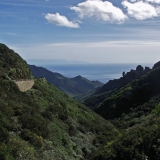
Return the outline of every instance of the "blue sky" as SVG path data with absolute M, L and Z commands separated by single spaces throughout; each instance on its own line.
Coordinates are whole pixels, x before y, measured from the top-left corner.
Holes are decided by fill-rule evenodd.
M 107 1 L 97 0 L 23 0 L 1 0 L 0 5 L 0 42 L 5 44 L 21 55 L 26 60 L 29 62 L 35 60 L 51 60 L 59 60 L 68 62 L 79 61 L 93 63 L 154 63 L 160 60 L 160 0 L 130 0 L 126 1 L 118 0 Z

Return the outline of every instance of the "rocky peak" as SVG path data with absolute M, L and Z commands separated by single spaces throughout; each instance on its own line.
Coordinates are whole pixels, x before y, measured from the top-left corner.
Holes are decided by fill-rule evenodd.
M 160 61 L 156 63 L 155 63 L 153 67 L 153 69 L 158 68 L 156 67 L 160 67 Z
M 142 72 L 144 70 L 142 66 L 140 65 L 139 64 L 136 68 L 136 71 Z

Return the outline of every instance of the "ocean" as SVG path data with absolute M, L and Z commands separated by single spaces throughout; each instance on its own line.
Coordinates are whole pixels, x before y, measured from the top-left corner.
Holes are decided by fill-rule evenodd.
M 53 65 L 48 65 L 42 66 L 53 72 L 56 72 L 61 74 L 66 77 L 71 78 L 80 75 L 90 80 L 98 80 L 104 83 L 108 82 L 110 80 L 117 79 L 121 77 L 122 77 L 122 72 L 124 72 L 125 70 L 126 73 L 133 69 L 135 70 L 138 64 L 51 64 Z M 142 64 L 143 67 L 147 66 L 151 68 L 152 66 L 152 64 Z

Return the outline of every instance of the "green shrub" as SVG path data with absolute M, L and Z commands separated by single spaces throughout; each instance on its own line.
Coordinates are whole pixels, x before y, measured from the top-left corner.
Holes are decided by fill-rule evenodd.
M 13 157 L 11 149 L 4 143 L 1 143 L 0 141 L 0 160 L 15 160 L 15 158 Z
M 0 124 L 0 142 L 4 142 L 8 141 L 9 137 L 9 134 L 7 129 L 2 126 L 2 124 Z
M 22 126 L 25 130 L 25 128 L 27 129 L 31 129 L 29 130 L 36 134 L 43 137 L 47 137 L 48 133 L 47 123 L 43 117 L 39 114 L 30 115 L 26 114 L 25 114 L 21 116 L 20 119 L 20 120 L 23 125 Z
M 8 117 L 13 116 L 14 115 L 14 111 L 13 108 L 6 103 L 2 100 L 0 100 L 0 111 L 5 115 Z
M 21 136 L 24 140 L 28 141 L 34 146 L 38 148 L 40 148 L 42 146 L 43 142 L 43 138 L 42 137 L 37 135 L 37 134 L 31 132 L 27 129 L 25 129 L 21 132 Z
M 152 114 L 156 117 L 159 117 L 160 115 L 160 103 L 156 105 L 155 109 L 152 110 Z

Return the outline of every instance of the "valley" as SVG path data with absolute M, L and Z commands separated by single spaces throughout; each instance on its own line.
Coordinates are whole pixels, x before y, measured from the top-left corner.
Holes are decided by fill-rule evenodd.
M 90 81 L 80 75 L 74 78 L 68 78 L 58 73 L 54 73 L 45 69 L 34 66 L 29 66 L 26 61 L 21 58 L 17 53 L 3 44 L 0 44 L 0 135 L 0 159 L 5 160 L 71 160 L 122 160 L 126 159 L 133 160 L 151 160 L 160 158 L 160 149 L 159 151 L 160 140 L 160 62 L 155 63 L 152 68 L 146 67 L 144 68 L 139 64 L 135 70 L 132 69 L 128 72 L 118 79 L 111 80 L 104 84 L 97 81 Z M 76 95 L 76 100 L 70 98 Z

